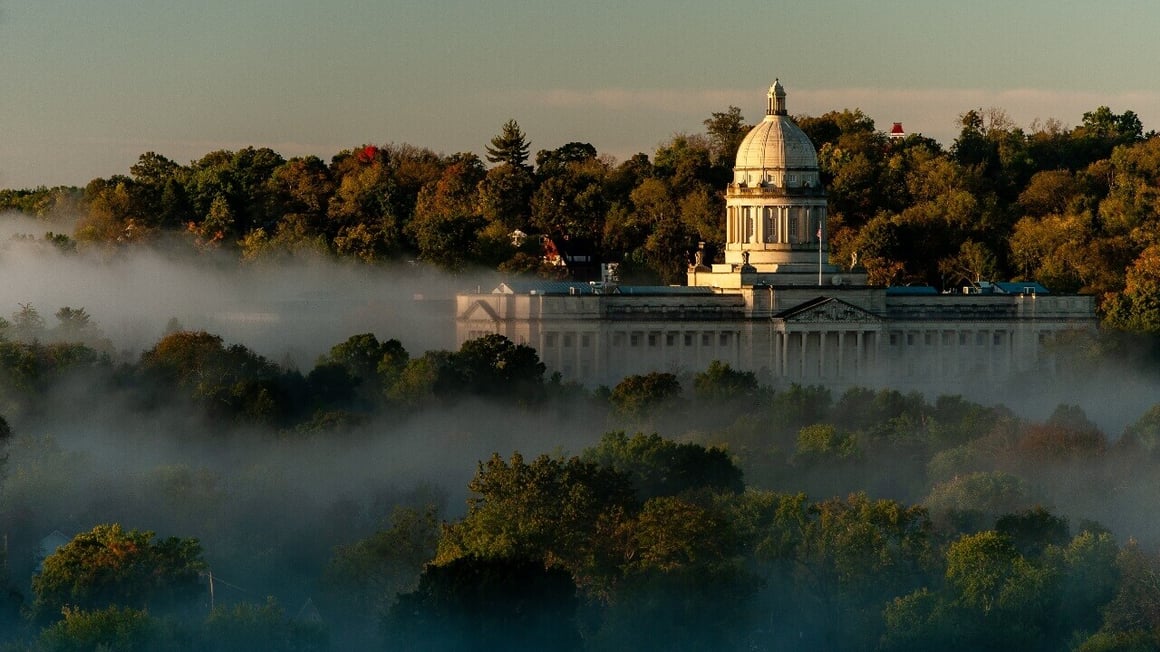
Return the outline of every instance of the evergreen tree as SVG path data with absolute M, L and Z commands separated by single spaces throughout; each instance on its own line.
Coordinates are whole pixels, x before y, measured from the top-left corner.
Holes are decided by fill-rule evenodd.
M 500 134 L 491 139 L 491 145 L 486 147 L 487 153 L 486 157 L 489 162 L 501 164 L 507 164 L 517 168 L 526 167 L 526 163 L 529 157 L 530 146 L 524 134 L 516 121 L 512 119 L 504 124 Z

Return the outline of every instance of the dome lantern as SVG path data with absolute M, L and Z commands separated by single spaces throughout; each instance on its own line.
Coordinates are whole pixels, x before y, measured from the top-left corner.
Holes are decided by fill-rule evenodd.
M 787 115 L 786 104 L 786 93 L 779 80 L 775 78 L 775 83 L 771 86 L 767 95 L 767 111 L 766 115 Z

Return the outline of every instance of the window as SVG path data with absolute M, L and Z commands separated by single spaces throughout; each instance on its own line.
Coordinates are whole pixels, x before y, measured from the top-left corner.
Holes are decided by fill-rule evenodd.
M 975 344 L 979 346 L 983 345 L 985 342 L 985 333 L 981 332 L 977 332 L 975 339 Z
M 555 347 L 557 344 L 557 333 L 545 333 L 545 346 L 550 348 L 551 347 Z
M 587 348 L 591 346 L 591 334 L 585 333 L 581 335 L 581 348 Z
M 731 338 L 731 333 L 726 332 L 722 332 L 719 336 L 719 344 L 722 346 L 728 346 L 730 342 Z
M 929 346 L 933 344 L 933 333 L 929 332 L 924 332 L 924 345 Z
M 959 345 L 966 345 L 968 342 L 968 333 L 960 332 L 959 335 Z
M 693 346 L 694 337 L 693 333 L 685 332 L 683 339 L 684 346 L 689 347 Z
M 915 333 L 911 332 L 912 333 L 907 333 L 906 338 L 906 343 L 909 347 L 909 345 L 914 345 L 915 341 Z
M 637 332 L 630 333 L 630 347 L 639 347 L 641 342 L 641 333 Z
M 565 333 L 563 336 L 563 346 L 566 348 L 570 348 L 574 346 L 574 333 Z
M 613 346 L 619 347 L 624 345 L 625 334 L 622 332 L 613 333 L 612 340 Z
M 993 345 L 997 346 L 1002 345 L 1003 341 L 1003 333 L 999 332 L 994 332 L 992 340 Z
M 899 345 L 900 337 L 899 333 L 893 332 L 892 331 L 889 335 L 889 343 L 891 346 L 895 346 Z
M 711 345 L 712 337 L 712 333 L 706 332 L 702 333 L 701 340 L 701 346 L 707 347 Z
M 648 335 L 648 346 L 654 348 L 658 346 L 659 340 L 659 333 L 651 332 Z

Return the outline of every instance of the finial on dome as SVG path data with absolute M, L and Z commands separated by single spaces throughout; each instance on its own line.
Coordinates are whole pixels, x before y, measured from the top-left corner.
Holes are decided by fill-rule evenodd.
M 779 79 L 775 78 L 775 83 L 771 86 L 767 95 L 768 100 L 767 107 L 767 115 L 787 115 L 786 104 L 785 100 L 786 96 L 785 90 L 780 83 Z

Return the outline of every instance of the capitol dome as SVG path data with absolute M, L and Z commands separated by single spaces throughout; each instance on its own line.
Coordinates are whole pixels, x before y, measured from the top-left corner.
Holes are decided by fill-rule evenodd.
M 785 106 L 785 92 L 779 81 L 769 89 L 767 111 L 764 119 L 747 134 L 738 148 L 734 170 L 734 183 L 748 186 L 772 184 L 778 186 L 816 186 L 818 165 L 816 151 L 808 136 L 798 127 L 788 115 Z
M 768 103 L 765 118 L 747 134 L 738 148 L 732 181 L 726 188 L 726 230 L 725 263 L 741 273 L 769 275 L 762 281 L 774 285 L 820 284 L 827 273 L 831 277 L 838 269 L 824 260 L 828 249 L 826 233 L 827 199 L 820 178 L 816 150 L 808 137 L 787 114 L 784 88 L 776 81 L 767 92 Z

